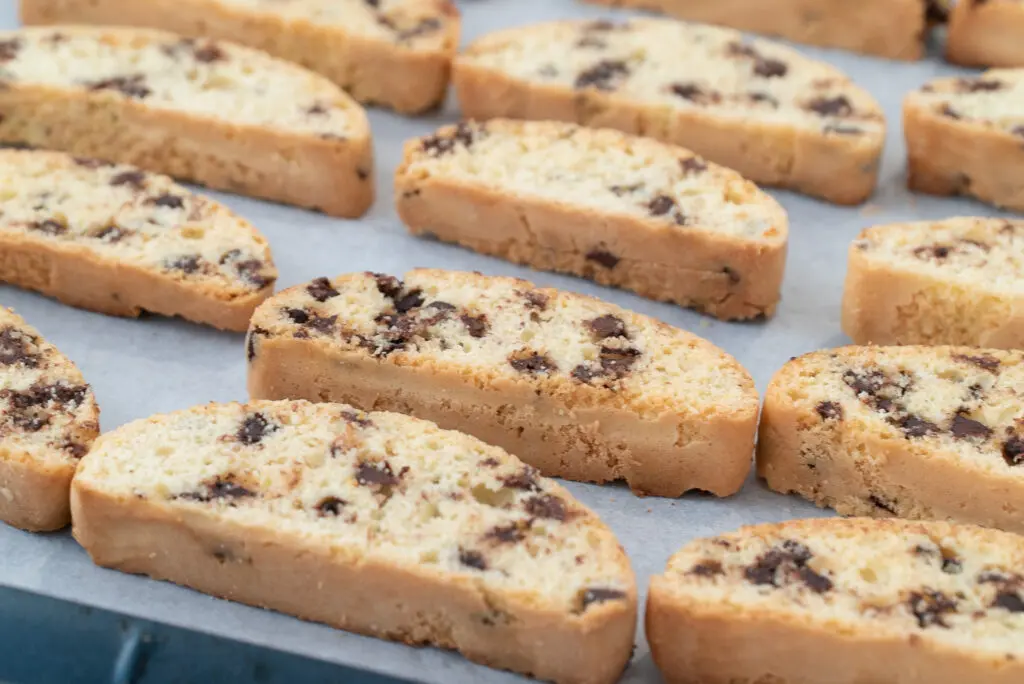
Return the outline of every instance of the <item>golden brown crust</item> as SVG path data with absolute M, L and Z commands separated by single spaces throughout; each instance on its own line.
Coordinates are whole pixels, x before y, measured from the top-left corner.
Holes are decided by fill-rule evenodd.
M 70 523 L 69 490 L 76 466 L 71 463 L 50 464 L 35 462 L 26 455 L 13 453 L 5 449 L 0 449 L 0 519 L 10 525 L 32 532 L 54 531 L 62 528 Z
M 211 0 L 152 0 L 145 2 L 130 0 L 25 0 L 19 5 L 23 24 L 86 24 L 146 26 L 164 29 L 187 36 L 208 36 L 258 48 L 278 57 L 300 64 L 329 78 L 360 102 L 383 105 L 404 113 L 416 113 L 433 108 L 443 100 L 447 87 L 450 67 L 459 39 L 459 16 L 455 6 L 443 0 L 435 3 L 442 19 L 443 45 L 437 49 L 411 48 L 392 41 L 351 32 L 338 25 L 317 24 L 307 20 L 254 12 Z
M 965 66 L 1014 67 L 1024 67 L 1024 3 L 1017 1 L 990 0 L 986 2 L 966 0 L 955 4 L 951 14 L 946 42 L 946 57 L 951 62 Z
M 768 3 L 757 0 L 586 0 L 591 3 L 663 12 L 684 20 L 728 26 L 741 30 L 781 37 L 792 41 L 827 47 L 833 47 L 900 60 L 917 60 L 922 56 L 925 31 L 925 9 L 923 0 L 862 0 L 852 3 L 841 0 L 778 0 Z

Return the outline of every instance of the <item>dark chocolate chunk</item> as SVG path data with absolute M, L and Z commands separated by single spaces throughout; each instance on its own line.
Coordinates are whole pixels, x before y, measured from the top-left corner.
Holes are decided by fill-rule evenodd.
M 373 423 L 367 416 L 367 414 L 358 412 L 357 411 L 345 409 L 341 411 L 341 417 L 347 421 L 363 428 L 373 427 Z
M 626 62 L 619 60 L 603 60 L 579 73 L 575 81 L 575 88 L 580 89 L 591 87 L 601 90 L 608 91 L 614 90 L 620 81 L 628 77 L 630 70 Z
M 347 504 L 346 500 L 333 496 L 327 496 L 319 501 L 315 507 L 320 517 L 326 517 L 331 516 L 335 517 L 341 514 L 342 510 Z
M 1005 83 L 998 81 L 986 80 L 983 78 L 960 78 L 955 82 L 956 92 L 963 93 L 992 92 L 1001 90 L 1007 87 Z
M 941 431 L 937 425 L 912 414 L 910 414 L 896 421 L 896 423 L 908 438 L 916 438 L 923 437 Z
M 786 63 L 776 59 L 758 56 L 755 60 L 754 65 L 754 74 L 763 78 L 784 77 L 788 71 L 788 67 Z
M 608 314 L 591 320 L 586 323 L 587 326 L 597 339 L 604 339 L 612 337 L 624 337 L 628 339 L 625 323 L 622 319 L 616 316 Z
M 128 185 L 137 190 L 141 190 L 145 188 L 145 182 L 148 176 L 144 172 L 138 171 L 124 171 L 112 177 L 108 183 L 112 186 L 117 186 Z
M 246 344 L 247 361 L 251 362 L 255 359 L 257 354 L 256 349 L 256 341 L 259 336 L 269 336 L 269 331 L 259 326 L 254 326 L 249 331 Z
M 166 263 L 166 267 L 171 270 L 181 271 L 186 274 L 192 274 L 203 269 L 203 259 L 198 255 L 184 255 Z
M 481 552 L 473 550 L 467 550 L 460 547 L 458 559 L 461 564 L 484 572 L 488 567 L 484 556 Z
M 404 285 L 402 281 L 392 276 L 374 273 L 372 275 L 375 279 L 378 291 L 386 298 L 393 299 L 400 293 Z
M 697 174 L 704 172 L 708 169 L 707 163 L 702 158 L 695 156 L 680 160 L 680 166 L 684 175 Z
M 542 311 L 546 310 L 549 300 L 548 295 L 534 290 L 519 292 L 526 300 L 529 307 Z
M 322 303 L 333 297 L 339 296 L 340 292 L 334 288 L 326 277 L 320 277 L 313 280 L 306 288 L 308 294 L 317 301 Z
M 393 471 L 389 463 L 385 461 L 381 463 L 367 462 L 360 462 L 356 470 L 356 480 L 358 484 L 365 486 L 393 487 L 398 484 L 400 480 L 400 475 L 396 475 Z
M 618 197 L 620 197 L 637 192 L 645 186 L 642 182 L 630 185 L 614 185 L 609 187 L 609 191 Z
M 721 561 L 715 560 L 705 560 L 694 565 L 687 574 L 703 577 L 712 577 L 725 574 Z
M 807 546 L 794 540 L 786 540 L 759 557 L 753 565 L 746 568 L 744 572 L 745 577 L 749 582 L 759 585 L 770 585 L 779 587 L 795 579 L 800 581 L 816 593 L 825 593 L 833 588 L 832 581 L 807 566 L 813 555 Z
M 85 456 L 89 451 L 89 447 L 76 442 L 67 442 L 61 446 L 61 449 L 67 452 L 74 459 L 79 460 Z
M 566 520 L 568 514 L 563 501 L 554 495 L 544 494 L 528 498 L 524 503 L 524 508 L 527 513 L 535 517 L 562 521 Z
M 833 97 L 819 97 L 807 103 L 806 108 L 809 110 L 822 116 L 848 117 L 853 115 L 853 106 L 845 96 L 840 95 Z
M 974 355 L 956 354 L 951 357 L 955 360 L 974 365 L 991 372 L 995 372 L 999 369 L 1000 365 L 999 359 L 985 355 Z
M 602 347 L 600 351 L 600 364 L 602 369 L 608 374 L 617 377 L 621 377 L 628 373 L 633 365 L 642 354 L 639 350 L 631 348 L 618 349 L 607 347 Z
M 663 195 L 659 195 L 652 199 L 647 206 L 649 213 L 653 216 L 660 216 L 670 213 L 675 207 L 675 201 L 670 197 Z
M 15 59 L 22 46 L 22 40 L 19 38 L 14 38 L 3 41 L 0 41 L 0 63 L 6 62 Z
M 1002 451 L 1004 459 L 1009 466 L 1020 466 L 1024 465 L 1024 437 L 1018 436 L 1013 436 L 1004 442 Z
M 627 597 L 626 593 L 620 590 L 607 588 L 595 588 L 597 587 L 584 590 L 580 599 L 580 612 L 585 611 L 589 606 L 610 601 L 623 600 Z
M 489 329 L 489 324 L 486 315 L 482 314 L 478 316 L 473 316 L 468 314 L 463 314 L 460 319 L 472 338 L 483 338 L 487 333 Z
M 912 592 L 909 596 L 906 603 L 912 614 L 916 617 L 919 627 L 923 629 L 934 626 L 949 628 L 946 616 L 957 611 L 957 602 L 940 591 L 932 590 L 926 588 L 919 592 Z
M 961 414 L 957 414 L 953 419 L 950 430 L 955 438 L 962 439 L 979 437 L 983 439 L 988 439 L 993 433 L 992 429 L 980 422 L 969 418 Z
M 251 446 L 260 443 L 266 436 L 275 432 L 281 427 L 271 422 L 261 413 L 254 413 L 246 416 L 236 434 L 236 439 L 243 444 Z
M 808 567 L 801 567 L 798 571 L 797 575 L 802 582 L 812 591 L 819 594 L 826 593 L 834 588 L 834 584 L 830 579 L 816 572 Z
M 129 230 L 113 224 L 104 227 L 92 234 L 92 237 L 108 243 L 117 243 L 129 236 L 134 234 L 134 231 Z
M 234 506 L 238 500 L 257 496 L 256 492 L 234 482 L 231 475 L 221 477 L 219 476 L 210 481 L 202 484 L 200 488 L 196 491 L 179 494 L 174 498 L 203 502 L 209 502 L 215 500 L 225 500 Z
M 1001 608 L 1013 613 L 1024 613 L 1024 600 L 1015 592 L 1007 591 L 1003 591 L 998 593 L 991 605 L 992 608 Z
M 201 46 L 193 43 L 192 50 L 193 55 L 197 62 L 208 63 L 227 60 L 227 54 L 216 44 L 212 42 L 208 42 Z
M 145 76 L 141 74 L 114 77 L 85 84 L 91 91 L 110 90 L 115 90 L 130 98 L 143 99 L 152 94 L 152 90 L 145 86 Z
M 56 236 L 61 235 L 67 232 L 67 224 L 54 219 L 46 219 L 42 221 L 34 221 L 28 225 L 29 228 L 52 236 Z
M 925 259 L 932 258 L 938 260 L 946 259 L 953 250 L 950 246 L 942 245 L 934 245 L 930 246 L 924 246 L 915 248 L 912 254 L 921 259 Z
M 184 208 L 183 198 L 181 197 L 165 193 L 161 195 L 147 199 L 147 203 L 153 206 L 174 209 L 180 209 Z
M 525 536 L 523 525 L 515 522 L 505 525 L 500 525 L 493 528 L 486 533 L 485 538 L 500 543 L 517 543 L 523 540 Z
M 7 327 L 0 330 L 0 365 L 7 366 L 20 365 L 30 368 L 38 368 L 41 357 L 31 349 L 30 344 L 37 344 L 38 340 L 14 327 Z
M 274 278 L 264 275 L 262 272 L 266 264 L 262 261 L 257 259 L 246 259 L 248 260 L 239 261 L 234 264 L 236 270 L 240 278 L 250 284 L 258 288 L 262 288 L 274 282 Z
M 613 254 L 603 249 L 594 249 L 586 254 L 586 260 L 595 262 L 604 267 L 610 269 L 614 268 L 619 263 L 620 258 Z
M 539 491 L 538 471 L 534 468 L 530 466 L 525 466 L 522 470 L 513 475 L 505 476 L 501 478 L 502 483 L 508 487 L 529 491 Z
M 843 419 L 844 415 L 842 406 L 838 402 L 822 401 L 816 407 L 816 411 L 822 419 L 827 421 L 829 420 L 840 421 Z
M 544 355 L 534 352 L 529 352 L 524 350 L 509 357 L 509 363 L 516 370 L 522 373 L 539 374 L 545 374 L 557 371 L 557 367 L 554 361 Z
M 459 123 L 453 133 L 447 136 L 438 134 L 432 135 L 422 139 L 422 146 L 424 151 L 434 156 L 442 156 L 451 152 L 460 145 L 468 149 L 472 146 L 477 132 L 469 123 Z
M 714 91 L 710 91 L 695 83 L 691 83 L 678 82 L 670 85 L 669 88 L 670 92 L 679 97 L 695 103 L 696 104 L 705 105 L 717 103 L 721 101 L 721 95 Z
M 415 289 L 402 296 L 395 299 L 395 309 L 400 313 L 406 313 L 412 309 L 417 308 L 423 305 L 424 301 L 421 290 Z

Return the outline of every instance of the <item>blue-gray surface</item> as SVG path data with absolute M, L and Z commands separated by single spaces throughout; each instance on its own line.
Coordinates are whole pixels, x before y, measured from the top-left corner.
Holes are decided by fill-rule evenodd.
M 700 334 L 725 348 L 750 369 L 762 390 L 774 371 L 793 355 L 847 342 L 839 327 L 839 308 L 848 244 L 863 227 L 880 222 L 994 213 L 983 206 L 969 201 L 915 197 L 907 193 L 899 106 L 904 93 L 934 76 L 959 72 L 935 59 L 909 65 L 831 51 L 804 48 L 807 53 L 838 65 L 878 97 L 891 124 L 878 193 L 865 209 L 839 208 L 783 192 L 774 192 L 792 216 L 790 258 L 779 315 L 765 324 L 723 324 L 670 305 L 655 303 L 568 277 L 533 272 L 450 246 L 411 239 L 398 222 L 391 203 L 392 175 L 400 157 L 401 141 L 456 118 L 454 105 L 434 117 L 412 120 L 376 110 L 370 116 L 376 143 L 378 200 L 372 211 L 360 221 L 346 221 L 233 196 L 215 195 L 252 222 L 271 240 L 284 287 L 326 274 L 365 270 L 398 273 L 419 265 L 517 275 L 545 285 L 594 294 Z M 214 599 L 178 587 L 96 568 L 68 534 L 30 535 L 0 526 L 0 584 L 331 662 L 419 680 L 448 684 L 519 681 L 516 677 L 470 664 L 452 654 L 404 647 L 344 633 L 269 612 Z M 72 309 L 38 296 L 0 285 L 0 304 L 15 307 L 75 361 L 96 390 L 106 431 L 135 418 L 214 400 L 239 400 L 245 397 L 242 336 L 218 332 L 172 319 L 119 320 Z M 791 498 L 774 495 L 751 478 L 741 495 L 725 500 L 691 495 L 678 500 L 636 498 L 623 488 L 568 484 L 572 492 L 595 510 L 616 531 L 630 555 L 642 588 L 649 576 L 660 571 L 669 555 L 690 538 L 725 531 L 747 523 L 819 515 L 815 508 Z M 467 0 L 459 4 L 465 15 L 464 41 L 497 27 L 562 17 L 606 15 L 610 12 L 564 0 Z M 624 681 L 634 683 L 659 681 L 640 631 L 635 660 Z M 0 0 L 0 28 L 16 25 L 15 0 Z

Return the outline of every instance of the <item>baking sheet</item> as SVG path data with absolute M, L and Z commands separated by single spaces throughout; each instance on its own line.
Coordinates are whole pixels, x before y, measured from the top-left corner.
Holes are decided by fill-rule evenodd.
M 975 202 L 913 196 L 905 190 L 905 153 L 900 126 L 901 95 L 934 76 L 970 73 L 944 64 L 936 55 L 919 63 L 899 63 L 803 46 L 804 53 L 838 65 L 881 101 L 891 126 L 878 191 L 866 206 L 842 209 L 786 192 L 772 191 L 791 215 L 791 242 L 782 303 L 775 318 L 765 323 L 722 323 L 668 304 L 661 304 L 570 277 L 535 272 L 447 245 L 410 238 L 396 217 L 391 200 L 393 173 L 400 159 L 402 141 L 458 119 L 453 102 L 431 118 L 409 119 L 378 110 L 370 111 L 377 163 L 378 202 L 363 220 L 347 221 L 230 195 L 209 193 L 248 219 L 270 239 L 284 288 L 323 275 L 366 270 L 400 274 L 413 267 L 428 266 L 524 277 L 540 284 L 597 296 L 704 336 L 737 357 L 752 373 L 761 392 L 776 369 L 796 354 L 849 343 L 838 327 L 847 246 L 862 228 L 876 223 L 1000 213 Z M 402 678 L 448 684 L 522 681 L 519 677 L 470 664 L 458 656 L 433 649 L 415 649 L 352 635 L 271 612 L 238 605 L 167 584 L 96 568 L 68 534 L 32 535 L 0 525 L 0 584 Z M 78 364 L 97 394 L 104 431 L 138 418 L 208 402 L 246 399 L 243 335 L 218 332 L 175 319 L 121 320 L 68 308 L 46 298 L 0 285 L 0 304 L 14 307 Z M 741 494 L 724 500 L 694 494 L 675 500 L 634 497 L 625 487 L 567 483 L 572 493 L 597 512 L 619 536 L 631 558 L 643 591 L 648 577 L 661 571 L 670 553 L 692 538 L 720 533 L 748 523 L 825 515 L 805 502 L 771 493 L 751 476 Z M 565 0 L 463 0 L 464 42 L 496 28 L 550 19 L 625 15 Z M 623 681 L 631 683 L 660 682 L 643 636 L 641 615 L 634 660 Z M 17 26 L 16 0 L 0 0 L 0 29 Z

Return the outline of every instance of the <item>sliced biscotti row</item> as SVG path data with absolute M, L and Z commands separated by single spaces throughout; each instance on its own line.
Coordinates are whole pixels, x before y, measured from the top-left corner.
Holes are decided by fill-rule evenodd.
M 754 526 L 689 544 L 671 558 L 665 573 L 652 579 L 647 608 L 647 635 L 655 661 L 671 684 L 734 684 L 740 682 L 785 682 L 789 684 L 853 684 L 857 682 L 898 682 L 902 684 L 1015 684 L 1024 680 L 1024 538 L 1003 532 L 940 522 L 832 518 Z
M 771 316 L 780 297 L 788 237 L 788 218 L 777 202 L 737 173 L 708 162 L 686 149 L 605 129 L 589 129 L 566 123 L 493 120 L 445 127 L 430 136 L 407 142 L 404 159 L 395 176 L 397 212 L 413 233 L 432 236 L 539 269 L 568 272 L 636 292 L 650 298 L 676 302 L 727 320 Z
M 950 220 L 880 226 L 866 229 L 851 246 L 843 305 L 843 329 L 857 344 L 954 344 L 987 347 L 1024 349 L 1024 221 L 980 218 L 955 218 Z
M 277 274 L 267 242 L 249 224 L 223 206 L 173 183 L 169 178 L 130 167 L 48 151 L 0 150 L 0 280 L 50 295 L 68 304 L 113 315 L 137 316 L 143 311 L 176 316 L 230 330 L 245 330 L 255 307 L 272 293 Z
M 757 447 L 758 471 L 772 490 L 800 495 L 819 505 L 832 507 L 842 514 L 952 520 L 1023 532 L 1024 524 L 1024 454 L 1024 352 L 989 350 L 967 347 L 906 347 L 850 347 L 808 354 L 788 363 L 772 380 L 766 394 Z
M 414 270 L 401 279 L 374 273 L 352 274 L 288 289 L 264 303 L 254 315 L 248 337 L 249 389 L 252 398 L 342 401 L 367 409 L 395 410 L 431 420 L 446 428 L 457 429 L 509 450 L 547 475 L 596 482 L 624 479 L 636 493 L 672 496 L 697 488 L 722 496 L 738 491 L 749 471 L 758 405 L 757 394 L 749 374 L 732 358 L 703 339 L 596 299 L 535 286 L 523 280 L 435 270 Z
M 736 30 L 655 19 L 636 19 L 620 24 L 609 22 L 554 22 L 504 30 L 484 36 L 470 45 L 454 62 L 453 81 L 464 116 L 479 119 L 502 117 L 570 121 L 597 127 L 610 127 L 679 144 L 758 183 L 785 187 L 841 204 L 861 203 L 874 190 L 885 132 L 884 114 L 874 99 L 835 68 L 809 59 L 789 48 L 763 40 L 748 41 Z
M 69 488 L 79 460 L 88 451 L 98 434 L 98 410 L 94 396 L 77 367 L 13 311 L 0 306 L 0 521 L 31 531 L 45 531 L 58 529 L 70 523 Z
M 908 185 L 912 190 L 939 195 L 968 195 L 997 206 L 1024 212 L 1024 69 L 994 69 L 976 78 L 945 78 L 932 81 L 906 96 L 903 107 L 904 129 L 909 156 Z
M 1004 67 L 1024 67 L 1024 0 L 965 0 L 956 3 L 951 13 L 946 44 L 946 56 L 949 61 L 969 66 Z
M 0 31 L 0 141 L 71 152 L 75 155 L 131 164 L 210 187 L 322 210 L 338 216 L 360 216 L 373 200 L 373 165 L 370 133 L 365 113 L 349 96 L 325 78 L 255 50 L 213 40 L 198 40 L 147 29 L 58 26 Z
M 381 104 L 403 112 L 418 112 L 438 104 L 444 98 L 450 67 L 459 39 L 459 14 L 449 0 L 290 0 L 270 3 L 260 0 L 65 0 L 22 0 L 19 10 L 24 24 L 91 24 L 153 27 L 192 37 L 222 39 L 257 48 L 284 59 L 295 62 L 324 75 L 361 102 Z
M 641 9 L 662 12 L 684 20 L 729 26 L 736 29 L 779 37 L 798 42 L 827 47 L 833 47 L 900 60 L 916 60 L 922 56 L 927 22 L 934 0 L 862 0 L 852 3 L 845 0 L 775 0 L 771 3 L 760 0 L 586 0 L 594 4 Z
M 208 593 L 383 638 L 456 649 L 472 660 L 563 683 L 610 684 L 617 679 L 632 653 L 637 591 L 629 562 L 610 530 L 565 491 L 499 448 L 421 420 L 391 413 L 364 413 L 345 405 L 298 402 L 256 402 L 249 404 L 213 404 L 135 422 L 103 435 L 81 465 L 72 488 L 73 534 L 98 564 L 176 582 Z

